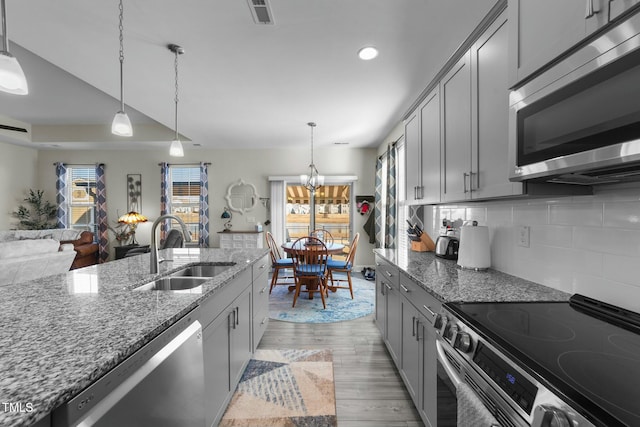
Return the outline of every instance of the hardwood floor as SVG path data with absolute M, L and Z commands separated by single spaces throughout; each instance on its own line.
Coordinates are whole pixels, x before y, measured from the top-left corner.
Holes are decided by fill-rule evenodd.
M 288 348 L 315 349 L 329 348 L 333 350 L 337 417 L 339 427 L 393 427 L 408 426 L 413 427 L 424 426 L 389 355 L 371 315 L 366 317 L 350 321 L 324 324 L 307 324 L 278 321 L 271 319 L 259 346 L 262 349 L 284 349 Z

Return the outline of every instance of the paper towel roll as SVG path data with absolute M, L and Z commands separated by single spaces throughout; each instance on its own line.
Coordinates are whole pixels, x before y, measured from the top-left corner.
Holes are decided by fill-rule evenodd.
M 460 228 L 460 238 L 458 258 L 458 265 L 463 268 L 480 270 L 487 269 L 491 266 L 491 261 L 488 226 L 476 226 L 468 225 Z

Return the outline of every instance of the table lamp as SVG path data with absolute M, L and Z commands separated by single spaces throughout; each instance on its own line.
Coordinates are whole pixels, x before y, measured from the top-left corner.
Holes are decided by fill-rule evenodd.
M 118 222 L 126 224 L 129 226 L 131 233 L 131 240 L 132 238 L 131 244 L 136 245 L 137 243 L 135 239 L 135 231 L 138 223 L 146 222 L 149 220 L 145 216 L 135 211 L 131 211 L 123 215 L 118 218 Z

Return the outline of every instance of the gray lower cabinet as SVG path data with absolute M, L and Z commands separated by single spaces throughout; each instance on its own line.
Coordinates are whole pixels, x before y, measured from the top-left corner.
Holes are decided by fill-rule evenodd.
M 244 369 L 252 355 L 251 328 L 252 321 L 250 312 L 251 294 L 251 288 L 249 285 L 230 305 L 226 307 L 218 317 L 203 330 L 204 341 L 203 346 L 205 365 L 205 402 L 207 427 L 216 425 L 223 414 L 227 404 L 241 376 Z
M 402 301 L 399 292 L 399 273 L 396 267 L 381 259 L 376 256 L 376 322 L 382 334 L 383 338 L 392 358 L 397 365 L 401 364 L 402 326 Z
M 252 355 L 260 340 L 266 326 L 265 315 L 268 320 L 268 259 L 265 257 L 236 276 L 232 281 L 201 304 L 200 317 L 203 328 L 206 426 L 210 427 L 218 424 Z
M 270 286 L 268 274 L 271 265 L 268 255 L 256 263 L 253 267 L 253 290 L 252 292 L 253 304 L 252 308 L 253 316 L 252 340 L 253 346 L 254 353 L 268 325 L 269 317 L 269 288 Z
M 436 314 L 440 312 L 441 302 L 403 273 L 399 273 L 398 289 L 393 292 L 388 289 L 383 279 L 383 288 L 386 293 L 386 311 L 383 315 L 387 320 L 387 325 L 394 324 L 396 317 L 401 325 L 393 331 L 388 330 L 384 341 L 392 354 L 396 355 L 394 361 L 417 410 L 426 426 L 434 427 L 438 426 L 437 417 L 437 357 L 435 340 L 436 334 L 433 324 Z M 398 299 L 397 303 L 393 298 L 394 294 Z

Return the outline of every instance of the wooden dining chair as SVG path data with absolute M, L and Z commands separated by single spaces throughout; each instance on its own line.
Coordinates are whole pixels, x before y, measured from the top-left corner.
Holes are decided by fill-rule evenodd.
M 316 237 L 322 241 L 326 244 L 332 244 L 334 243 L 334 239 L 331 233 L 328 231 L 324 229 L 314 229 L 310 234 L 310 236 Z
M 269 248 L 272 267 L 272 275 L 269 293 L 271 294 L 272 291 L 275 286 L 280 285 L 294 286 L 295 282 L 293 272 L 293 259 L 289 258 L 283 258 L 276 242 L 271 233 L 268 230 L 265 235 L 267 244 Z M 281 271 L 285 273 L 281 275 Z
M 349 289 L 353 300 L 354 296 L 352 283 L 351 272 L 353 268 L 354 259 L 359 239 L 359 233 L 356 233 L 352 241 L 346 260 L 337 260 L 330 258 L 327 262 L 327 267 L 330 285 L 327 287 L 334 292 L 338 289 Z M 346 279 L 332 276 L 334 272 L 345 273 L 346 275 Z M 340 282 L 347 282 L 348 286 L 340 286 Z
M 294 266 L 295 292 L 292 307 L 295 307 L 296 302 L 301 292 L 318 292 L 321 297 L 323 306 L 326 310 L 326 305 L 325 296 L 327 292 L 327 269 L 328 249 L 323 241 L 313 236 L 299 238 L 293 243 L 291 252 Z M 302 285 L 306 285 L 306 289 L 302 290 Z

